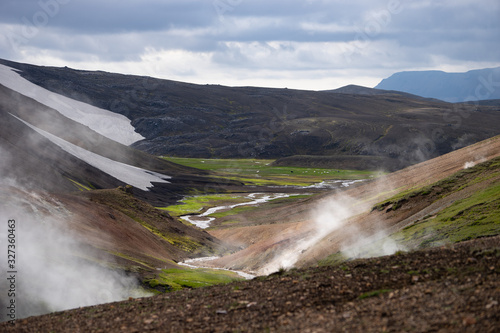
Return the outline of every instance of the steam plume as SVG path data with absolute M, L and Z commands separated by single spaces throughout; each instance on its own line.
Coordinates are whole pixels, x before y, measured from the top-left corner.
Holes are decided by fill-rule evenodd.
M 312 213 L 312 222 L 310 230 L 299 240 L 295 242 L 277 255 L 266 265 L 261 269 L 260 274 L 268 274 L 283 268 L 291 268 L 300 261 L 304 253 L 311 251 L 310 256 L 314 257 L 315 251 L 319 250 L 318 246 L 328 244 L 333 244 L 328 240 L 333 239 L 335 244 L 328 251 L 335 252 L 339 250 L 347 258 L 369 257 L 393 254 L 397 251 L 406 249 L 389 237 L 385 227 L 380 221 L 368 220 L 370 226 L 369 230 L 365 230 L 358 226 L 356 221 L 358 214 L 364 222 L 367 217 L 360 214 L 369 212 L 371 207 L 369 203 L 358 200 L 342 193 L 337 194 L 321 202 Z M 387 191 L 385 187 L 380 191 Z
M 85 245 L 65 227 L 65 222 L 72 218 L 72 214 L 66 209 L 64 205 L 48 195 L 24 190 L 11 180 L 3 180 L 0 184 L 0 223 L 0 242 L 1 246 L 0 267 L 1 276 L 0 291 L 2 295 L 0 303 L 1 308 L 6 309 L 7 282 L 7 259 L 5 254 L 7 250 L 7 221 L 12 219 L 16 220 L 16 291 L 15 295 L 16 309 L 16 319 L 50 312 L 126 299 L 130 296 L 142 296 L 134 279 L 95 263 L 95 258 Z M 3 310 L 1 321 L 9 320 Z
M 313 211 L 313 222 L 312 229 L 307 236 L 281 252 L 270 261 L 259 273 L 268 274 L 283 268 L 287 269 L 293 267 L 300 258 L 303 253 L 313 246 L 330 233 L 343 227 L 348 219 L 363 211 L 363 206 L 348 196 L 338 195 L 335 198 L 331 198 L 324 201 Z

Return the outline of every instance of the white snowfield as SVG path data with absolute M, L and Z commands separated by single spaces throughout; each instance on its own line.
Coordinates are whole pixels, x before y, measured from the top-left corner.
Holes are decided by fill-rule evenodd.
M 137 133 L 128 118 L 122 115 L 81 102 L 52 92 L 39 86 L 34 84 L 20 76 L 15 69 L 0 64 L 0 84 L 1 84 L 21 94 L 31 98 L 51 108 L 56 110 L 66 117 L 86 126 L 98 133 L 108 138 L 128 146 L 135 142 L 145 138 Z
M 70 154 L 78 158 L 92 166 L 97 168 L 115 178 L 135 187 L 149 192 L 149 188 L 154 186 L 151 182 L 166 183 L 170 183 L 165 179 L 171 179 L 172 177 L 119 162 L 113 160 L 94 153 L 73 144 L 43 130 L 38 128 L 11 114 L 11 115 L 25 124 Z

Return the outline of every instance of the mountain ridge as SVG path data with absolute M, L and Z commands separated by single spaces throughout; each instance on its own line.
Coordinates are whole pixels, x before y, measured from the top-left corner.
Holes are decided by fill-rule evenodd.
M 430 98 L 434 98 L 445 101 L 455 103 L 474 101 L 500 99 L 500 67 L 495 68 L 489 68 L 473 70 L 462 73 L 450 73 L 436 70 L 426 71 L 405 71 L 396 73 L 385 79 L 375 86 L 375 89 L 395 90 Z
M 337 92 L 248 87 L 228 87 L 213 85 L 198 85 L 152 78 L 100 72 L 81 71 L 64 68 L 44 67 L 1 61 L 20 70 L 24 78 L 49 90 L 125 116 L 130 120 L 136 131 L 146 138 L 133 144 L 135 148 L 156 155 L 211 158 L 280 158 L 294 156 L 313 156 L 338 157 L 361 156 L 365 159 L 374 159 L 367 166 L 375 164 L 386 170 L 395 170 L 420 161 L 440 155 L 500 133 L 500 120 L 497 106 L 456 105 L 395 92 L 371 91 L 359 88 Z M 345 166 L 357 164 L 357 157 Z M 475 115 L 464 121 L 471 112 Z

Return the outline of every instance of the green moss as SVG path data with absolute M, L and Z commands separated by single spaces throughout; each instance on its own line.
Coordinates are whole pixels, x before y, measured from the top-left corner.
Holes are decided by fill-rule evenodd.
M 340 264 L 344 262 L 348 259 L 345 255 L 340 252 L 336 252 L 321 260 L 318 263 L 319 266 L 335 266 Z M 341 266 L 339 267 L 343 270 L 348 270 L 348 266 Z
M 141 266 L 146 267 L 150 269 L 156 269 L 148 263 L 142 260 L 140 260 L 134 257 L 118 252 L 114 251 L 110 253 L 118 257 L 120 257 L 131 261 L 141 265 Z
M 432 196 L 434 200 L 439 200 L 451 194 L 481 182 L 492 179 L 500 175 L 500 157 L 486 162 L 482 163 L 470 168 L 462 170 L 450 176 L 431 185 L 410 189 L 400 192 L 391 198 L 377 204 L 372 208 L 381 211 L 390 207 L 391 210 L 396 210 L 400 208 L 411 199 L 420 196 Z
M 240 223 L 240 221 L 236 220 L 228 220 L 230 221 L 225 221 L 220 224 L 224 226 L 231 225 L 232 225 Z
M 424 247 L 432 246 L 450 242 L 457 242 L 480 237 L 491 236 L 500 234 L 500 184 L 497 183 L 492 184 L 484 190 L 479 191 L 464 199 L 456 201 L 452 205 L 438 213 L 435 217 L 428 217 L 422 221 L 407 227 L 393 236 L 397 242 L 413 246 Z
M 70 181 L 76 186 L 78 190 L 83 191 L 88 191 L 92 190 L 93 187 L 89 184 L 89 186 L 86 186 L 72 179 L 65 177 Z
M 209 255 L 216 254 L 212 248 L 203 245 L 188 235 L 182 235 L 175 231 L 171 230 L 167 228 L 160 230 L 158 226 L 160 226 L 159 222 L 165 217 L 153 207 L 136 199 L 132 196 L 121 191 L 113 190 L 102 190 L 94 192 L 93 197 L 94 201 L 105 204 L 121 212 L 138 223 L 156 236 L 166 241 L 180 249 L 189 253 Z
M 248 193 L 240 193 L 238 194 L 226 194 L 204 195 L 189 197 L 182 200 L 184 204 L 158 208 L 167 211 L 170 215 L 177 216 L 192 214 L 198 214 L 210 208 L 214 207 L 248 203 L 254 201 L 254 199 L 248 199 Z M 264 205 L 243 205 L 215 212 L 209 215 L 210 217 L 221 218 L 240 214 L 251 210 L 264 209 L 271 206 L 288 204 L 291 202 L 309 197 L 312 195 L 290 195 L 289 197 L 283 198 L 272 199 Z M 236 218 L 229 221 L 223 221 L 220 225 L 235 224 L 241 222 Z M 181 219 L 185 224 L 189 224 L 188 222 Z M 214 224 L 218 226 L 219 224 Z
M 214 213 L 215 214 L 210 214 L 209 216 L 217 218 L 221 218 L 223 217 L 235 215 L 240 213 L 252 210 L 256 208 L 255 206 L 239 206 L 227 211 Z
M 188 288 L 195 288 L 204 287 L 217 284 L 226 284 L 235 281 L 243 280 L 243 278 L 239 277 L 236 273 L 223 270 L 216 270 L 204 268 L 200 268 L 196 269 L 167 269 L 163 270 L 154 278 L 143 281 L 153 289 L 164 289 L 167 291 L 173 291 Z

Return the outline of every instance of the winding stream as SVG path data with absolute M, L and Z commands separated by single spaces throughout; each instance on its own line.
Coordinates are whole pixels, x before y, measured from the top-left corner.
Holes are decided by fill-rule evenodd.
M 200 214 L 194 214 L 179 216 L 184 220 L 200 228 L 204 229 L 208 228 L 215 219 L 215 217 L 211 217 L 210 215 L 222 210 L 229 210 L 241 206 L 249 206 L 261 204 L 273 200 L 281 198 L 286 198 L 292 196 L 301 195 L 299 194 L 293 194 L 275 193 L 271 194 L 257 193 L 251 193 L 245 198 L 253 200 L 252 201 L 229 205 L 212 207 Z M 362 179 L 360 180 L 329 180 L 308 186 L 302 187 L 293 186 L 294 188 L 303 189 L 313 188 L 320 189 L 332 189 L 344 187 L 348 187 L 356 183 L 366 181 L 366 179 Z M 280 188 L 280 185 L 275 188 Z
M 245 197 L 252 200 L 252 201 L 230 205 L 218 206 L 207 209 L 204 213 L 193 215 L 184 215 L 179 217 L 198 227 L 204 229 L 208 228 L 210 224 L 217 218 L 208 216 L 222 210 L 229 210 L 241 206 L 248 206 L 261 204 L 273 200 L 281 198 L 285 198 L 301 194 L 293 194 L 275 193 L 271 194 L 257 193 L 252 193 Z M 204 268 L 229 271 L 236 273 L 247 280 L 255 278 L 257 276 L 245 272 L 216 267 L 204 266 L 200 263 L 217 259 L 220 257 L 204 257 L 198 258 L 190 259 L 178 264 L 191 268 Z M 360 180 L 344 180 L 324 181 L 320 183 L 304 187 L 300 187 L 303 189 L 308 188 L 330 188 L 348 187 L 356 183 L 365 181 L 365 179 Z
M 245 272 L 232 270 L 227 269 L 223 268 L 212 267 L 199 265 L 193 265 L 193 263 L 199 263 L 201 262 L 214 260 L 220 258 L 218 257 L 202 257 L 200 258 L 190 259 L 178 264 L 184 266 L 191 268 L 205 268 L 217 270 L 221 270 L 233 272 L 248 280 L 255 278 L 257 276 Z
M 279 193 L 269 194 L 257 193 L 253 193 L 245 197 L 254 201 L 240 203 L 231 205 L 222 206 L 218 206 L 207 209 L 204 213 L 196 215 L 185 215 L 179 217 L 200 228 L 205 229 L 209 227 L 211 223 L 215 220 L 215 217 L 208 216 L 222 210 L 229 210 L 241 206 L 248 206 L 261 204 L 273 200 L 297 195 L 299 194 L 287 194 Z

